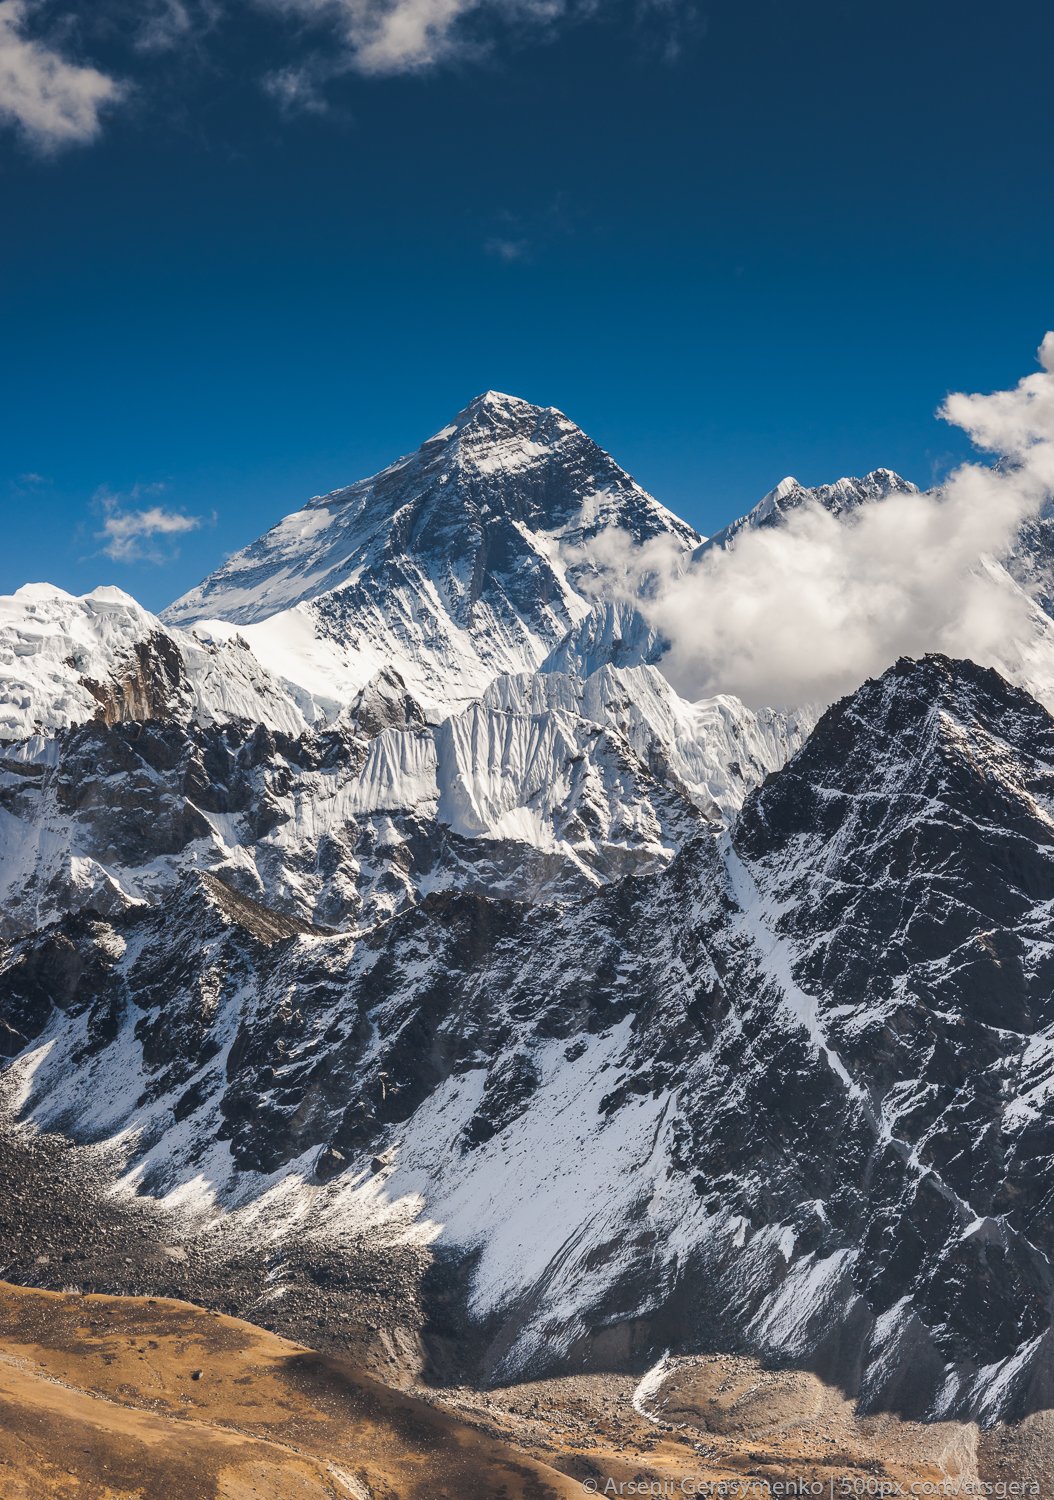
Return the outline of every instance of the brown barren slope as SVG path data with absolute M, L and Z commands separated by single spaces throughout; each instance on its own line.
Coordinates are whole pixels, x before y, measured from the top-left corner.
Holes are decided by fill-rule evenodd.
M 843 1395 L 805 1372 L 765 1370 L 754 1360 L 727 1355 L 677 1360 L 645 1400 L 628 1374 L 572 1376 L 485 1392 L 462 1389 L 413 1393 L 387 1388 L 342 1355 L 317 1353 L 250 1324 L 171 1299 L 112 1297 L 22 1289 L 0 1281 L 0 1500 L 562 1500 L 587 1493 L 697 1494 L 723 1480 L 727 1496 L 762 1500 L 765 1482 L 809 1481 L 821 1495 L 1054 1496 L 1054 1412 L 1039 1413 L 1020 1425 L 981 1431 L 971 1424 L 902 1422 L 890 1414 L 861 1418 Z
M 245 1323 L 174 1301 L 83 1296 L 20 1289 L 0 1282 L 0 1495 L 5 1500 L 318 1500 L 498 1500 L 560 1500 L 583 1493 L 574 1481 L 435 1407 L 372 1381 L 340 1358 L 318 1355 Z

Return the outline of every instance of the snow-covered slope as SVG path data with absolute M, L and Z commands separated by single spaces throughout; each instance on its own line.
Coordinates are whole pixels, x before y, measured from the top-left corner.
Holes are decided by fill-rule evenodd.
M 799 744 L 808 724 L 778 713 L 750 713 L 734 698 L 686 705 L 654 667 L 604 668 L 584 678 L 557 672 L 495 679 L 482 700 L 430 727 L 397 682 L 378 684 L 333 726 L 292 735 L 239 718 L 217 723 L 157 713 L 145 722 L 92 717 L 57 740 L 37 738 L 8 748 L 0 761 L 0 931 L 19 932 L 87 904 L 108 911 L 127 903 L 164 900 L 189 870 L 207 870 L 297 918 L 340 928 L 360 927 L 440 889 L 473 889 L 533 900 L 572 895 L 608 880 L 661 868 L 703 825 L 732 815 L 748 791 Z
M 1008 571 L 1048 617 L 1054 618 L 1054 497 L 1051 497 L 1037 516 L 1027 522 L 1005 561 Z
M 335 707 L 344 704 L 378 671 L 393 665 L 433 719 L 480 695 L 496 674 L 534 670 L 591 607 L 581 585 L 589 563 L 569 560 L 566 549 L 583 549 L 606 528 L 615 524 L 640 541 L 667 534 L 689 550 L 701 541 L 696 533 L 643 491 L 616 463 L 561 413 L 488 391 L 418 450 L 372 478 L 311 501 L 241 552 L 164 613 L 175 625 L 207 620 L 215 634 L 226 624 L 238 626 L 264 664 Z
M 815 719 L 810 713 L 788 714 L 771 709 L 749 710 L 734 696 L 722 695 L 692 703 L 680 698 L 658 668 L 652 665 L 622 666 L 600 665 L 587 676 L 550 669 L 548 664 L 540 673 L 497 678 L 484 695 L 484 706 L 507 713 L 541 715 L 570 713 L 590 724 L 610 727 L 622 735 L 639 758 L 665 779 L 673 777 L 700 808 L 719 819 L 734 815 L 745 797 L 770 771 L 778 769 L 801 743 Z M 559 652 L 557 658 L 572 663 L 571 652 Z
M 235 635 L 228 644 L 216 645 L 182 631 L 171 632 L 119 588 L 103 587 L 79 598 L 47 584 L 21 586 L 12 596 L 0 596 L 0 743 L 23 741 L 35 736 L 49 736 L 90 719 L 109 723 L 165 717 L 209 723 L 238 718 L 294 733 L 304 729 L 305 721 L 289 686 L 273 678 Z
M 306 723 L 315 705 L 299 690 L 270 676 L 238 633 L 219 644 L 192 631 L 165 626 L 119 591 L 105 588 L 79 600 L 47 586 L 32 586 L 0 603 L 0 722 L 6 744 L 0 769 L 0 932 L 20 933 L 85 906 L 108 912 L 165 899 L 190 869 L 211 871 L 299 919 L 342 928 L 370 923 L 435 890 L 462 888 L 539 901 L 663 866 L 704 823 L 731 815 L 756 783 L 799 745 L 808 721 L 770 712 L 752 713 L 732 698 L 686 704 L 652 665 L 612 665 L 650 660 L 660 648 L 637 616 L 620 606 L 592 605 L 538 673 L 495 677 L 481 699 L 431 726 L 394 667 L 378 673 L 329 722 Z
M 634 606 L 625 601 L 597 599 L 584 616 L 573 626 L 539 666 L 539 672 L 561 672 L 581 678 L 587 677 L 603 666 L 632 667 L 658 664 L 668 645 Z
M 604 886 L 588 899 L 543 907 L 460 890 L 438 891 L 356 937 L 316 933 L 243 900 L 220 880 L 187 878 L 161 907 L 74 918 L 7 950 L 0 1000 L 27 1118 L 92 1139 L 120 1137 L 135 1182 L 188 1211 L 225 1204 L 245 1241 L 279 1264 L 288 1237 L 331 1253 L 358 1243 L 431 1245 L 447 1319 L 460 1284 L 460 1345 L 484 1377 L 651 1361 L 664 1349 L 735 1348 L 814 1368 L 864 1399 L 921 1415 L 999 1417 L 1029 1408 L 1049 1389 L 1051 1254 L 1049 1171 L 1054 964 L 1054 721 L 1025 694 L 973 665 L 934 658 L 898 666 L 828 712 L 792 761 L 750 797 L 732 834 L 701 830 L 665 870 Z

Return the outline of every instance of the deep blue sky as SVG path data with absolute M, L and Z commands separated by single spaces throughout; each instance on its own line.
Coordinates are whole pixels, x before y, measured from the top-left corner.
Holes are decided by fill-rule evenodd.
M 721 0 L 692 17 L 671 0 L 645 14 L 607 5 L 592 19 L 499 38 L 489 57 L 403 77 L 344 76 L 328 85 L 326 113 L 283 115 L 258 82 L 299 41 L 275 21 L 235 1 L 205 39 L 159 56 L 122 47 L 121 31 L 71 32 L 65 49 L 137 84 L 94 143 L 42 155 L 9 130 L 0 134 L 0 382 L 0 492 L 5 508 L 0 593 L 42 577 L 76 591 L 114 581 L 158 608 L 306 497 L 363 476 L 415 445 L 490 386 L 563 408 L 661 499 L 706 531 L 738 514 L 788 471 L 811 483 L 888 464 L 924 484 L 964 450 L 932 414 L 948 388 L 993 389 L 1029 372 L 1041 334 L 1054 323 L 1054 130 L 1049 102 L 1054 6 L 941 0 L 881 4 Z M 117 510 L 156 504 L 216 519 L 152 565 L 99 556 L 99 489 L 118 495 Z

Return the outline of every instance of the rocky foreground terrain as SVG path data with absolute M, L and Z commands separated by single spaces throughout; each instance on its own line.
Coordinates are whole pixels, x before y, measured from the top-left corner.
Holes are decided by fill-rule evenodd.
M 920 1425 L 886 1417 L 861 1419 L 842 1397 L 811 1375 L 766 1371 L 749 1359 L 721 1356 L 679 1361 L 645 1387 L 624 1376 L 573 1376 L 482 1393 L 451 1388 L 398 1392 L 369 1377 L 349 1355 L 322 1354 L 232 1318 L 166 1298 L 121 1298 L 29 1291 L 0 1282 L 0 1491 L 7 1500 L 125 1500 L 146 1495 L 182 1500 L 554 1500 L 590 1493 L 742 1495 L 789 1492 L 827 1494 L 1049 1494 L 1054 1431 L 1048 1417 L 984 1431 L 957 1423 Z
M 0 1344 L 0 1485 L 7 1500 L 41 1496 L 113 1500 L 148 1495 L 174 1500 L 360 1500 L 367 1496 L 465 1497 L 469 1500 L 548 1500 L 582 1493 L 571 1479 L 444 1411 L 370 1380 L 348 1360 L 322 1355 L 227 1318 L 172 1301 L 59 1296 L 0 1286 L 3 1332 Z

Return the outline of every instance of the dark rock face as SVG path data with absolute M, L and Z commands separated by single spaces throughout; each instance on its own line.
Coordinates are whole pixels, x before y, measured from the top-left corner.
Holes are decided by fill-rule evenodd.
M 275 622 L 292 609 L 291 638 L 316 641 L 315 659 L 324 665 L 308 684 L 341 705 L 364 685 L 364 671 L 397 672 L 433 721 L 481 696 L 499 673 L 533 672 L 589 609 L 598 569 L 585 552 L 601 533 L 616 527 L 635 543 L 662 536 L 686 557 L 702 539 L 657 502 L 561 412 L 488 391 L 420 448 L 372 477 L 313 500 L 233 557 L 164 613 L 171 624 L 222 619 L 244 627 L 266 658 Z M 264 620 L 273 622 L 267 631 L 253 633 Z M 625 657 L 641 657 L 632 644 Z
M 392 593 L 415 584 L 417 562 L 438 582 L 453 620 L 469 629 L 483 603 L 501 619 L 511 612 L 544 636 L 552 632 L 552 610 L 563 611 L 561 582 L 551 565 L 523 533 L 572 528 L 564 540 L 583 544 L 606 524 L 599 515 L 591 525 L 576 524 L 585 496 L 600 491 L 618 497 L 618 518 L 637 542 L 658 534 L 657 513 L 609 456 L 556 411 L 481 397 L 457 418 L 457 471 L 452 481 L 449 449 L 445 442 L 427 443 L 409 465 L 379 476 L 368 501 L 372 509 L 398 517 L 384 541 L 384 564 L 325 601 L 325 620 L 333 631 L 383 602 Z M 547 455 L 541 462 L 523 464 L 514 479 L 488 462 L 496 446 L 510 444 Z M 345 497 L 327 497 L 326 504 L 353 502 L 353 491 Z M 689 528 L 683 528 L 685 542 L 693 539 Z
M 911 1297 L 913 1346 L 927 1336 L 944 1360 L 993 1366 L 1047 1331 L 1050 1316 L 1052 1223 L 1045 1194 L 1036 1193 L 1048 1128 L 1043 1082 L 1051 1066 L 1046 1033 L 1054 1018 L 1054 956 L 1050 912 L 1054 894 L 1054 823 L 1050 820 L 1054 724 L 1045 711 L 994 673 L 935 657 L 902 663 L 825 714 L 805 749 L 749 799 L 735 833 L 736 847 L 781 915 L 775 928 L 797 955 L 793 976 L 806 993 L 819 997 L 818 1014 L 829 1044 L 847 1074 L 870 1141 L 860 1167 L 869 1194 L 849 1196 L 846 1230 L 863 1248 L 854 1278 L 874 1311 L 891 1317 L 904 1295 Z M 867 1387 L 875 1400 L 883 1393 L 874 1375 Z
M 393 669 L 386 669 L 375 676 L 359 693 L 353 706 L 350 717 L 357 730 L 369 738 L 375 737 L 387 729 L 403 730 L 423 726 L 426 720 L 420 707 L 409 693 L 400 675 Z
M 167 618 L 178 621 L 206 616 L 236 576 L 239 592 L 260 595 L 224 611 L 224 617 L 243 625 L 265 617 L 279 607 L 268 587 L 278 558 L 293 580 L 303 573 L 303 590 L 285 586 L 281 603 L 327 595 L 320 608 L 331 631 L 352 627 L 376 609 L 390 615 L 392 599 L 408 586 L 427 619 L 428 598 L 418 594 L 421 577 L 429 579 L 452 620 L 468 629 L 484 603 L 498 627 L 521 619 L 547 637 L 564 606 L 560 577 L 531 539 L 532 533 L 557 532 L 569 543 L 586 542 L 615 520 L 638 542 L 668 532 L 689 547 L 700 540 L 694 531 L 655 504 L 608 455 L 560 412 L 489 391 L 469 404 L 444 431 L 378 475 L 310 502 L 300 515 L 329 521 L 309 550 L 293 553 L 281 526 L 258 541 L 169 610 Z M 605 499 L 588 521 L 581 519 L 584 500 L 597 494 Z M 573 622 L 565 616 L 552 644 Z
M 1008 570 L 1048 616 L 1054 617 L 1054 498 L 1048 500 L 1037 516 L 1025 523 L 1006 562 Z
M 1024 962 L 1028 934 L 1040 938 L 1044 903 L 1054 898 L 1053 832 L 1047 810 L 1054 787 L 1054 724 L 1043 709 L 992 672 L 976 669 L 966 678 L 961 668 L 937 657 L 919 664 L 904 662 L 825 714 L 804 751 L 747 802 L 736 831 L 736 846 L 746 858 L 779 872 L 779 896 L 796 893 L 800 907 L 795 935 L 811 945 L 803 977 L 835 1003 L 882 997 L 894 977 L 913 987 L 906 998 L 931 1008 L 954 1008 L 989 1024 L 1036 1029 L 1054 1020 L 1054 972 L 1049 957 L 1037 952 Z M 821 878 L 801 852 L 827 845 Z
M 128 660 L 118 664 L 111 679 L 103 683 L 87 678 L 81 680 L 100 704 L 98 719 L 107 725 L 133 720 L 142 722 L 169 717 L 182 706 L 188 689 L 181 653 L 172 638 L 164 632 L 156 631 L 145 639 L 135 642 Z
M 445 1227 L 420 1293 L 435 1279 L 447 1328 L 458 1304 L 472 1374 L 484 1378 L 648 1359 L 664 1349 L 735 1348 L 814 1368 L 863 1398 L 916 1415 L 1012 1416 L 1049 1397 L 1054 1235 L 1050 1198 L 1054 1108 L 1054 932 L 1054 721 L 1025 694 L 975 666 L 934 657 L 898 665 L 827 712 L 801 753 L 752 795 L 731 835 L 701 831 L 661 873 L 617 881 L 573 903 L 509 900 L 466 890 L 439 890 L 356 936 L 323 933 L 218 880 L 187 877 L 165 905 L 69 918 L 8 946 L 0 978 L 8 1055 L 50 1042 L 25 1084 L 29 1116 L 85 1140 L 131 1128 L 145 1187 L 158 1194 L 203 1177 L 233 1206 L 284 1188 L 305 1205 L 291 1243 L 325 1244 L 338 1270 L 344 1222 L 381 1253 L 411 1244 L 420 1212 Z M 249 774 L 261 746 L 211 749 Z

